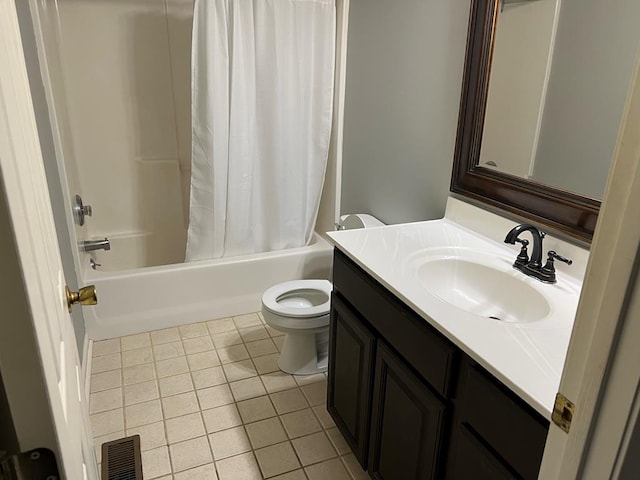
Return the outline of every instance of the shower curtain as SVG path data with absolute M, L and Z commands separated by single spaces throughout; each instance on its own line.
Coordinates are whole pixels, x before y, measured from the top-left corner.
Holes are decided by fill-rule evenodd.
M 335 37 L 335 0 L 195 0 L 192 49 L 192 166 L 189 227 L 186 260 L 191 261 L 224 257 L 304 246 L 311 240 L 318 211 L 327 160 L 332 117 Z

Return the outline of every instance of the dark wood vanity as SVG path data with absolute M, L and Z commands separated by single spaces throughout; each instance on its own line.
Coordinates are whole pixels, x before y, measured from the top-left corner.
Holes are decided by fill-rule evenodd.
M 329 358 L 328 409 L 358 460 L 372 478 L 388 480 L 404 479 L 536 479 L 541 462 L 549 422 L 341 252 L 335 250 Z

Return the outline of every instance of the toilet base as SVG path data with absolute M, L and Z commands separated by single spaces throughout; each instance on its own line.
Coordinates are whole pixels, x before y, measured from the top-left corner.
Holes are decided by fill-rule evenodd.
M 321 332 L 314 334 L 305 333 L 307 334 L 288 333 L 286 334 L 278 362 L 279 368 L 284 372 L 295 375 L 309 375 L 326 371 L 328 364 L 328 327 Z

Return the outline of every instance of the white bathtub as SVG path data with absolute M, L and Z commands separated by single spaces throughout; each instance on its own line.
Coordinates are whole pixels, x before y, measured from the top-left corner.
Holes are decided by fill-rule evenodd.
M 144 268 L 118 272 L 95 271 L 87 269 L 84 280 L 85 284 L 95 283 L 99 302 L 97 306 L 84 308 L 87 332 L 90 339 L 99 340 L 201 321 L 260 311 L 262 293 L 273 284 L 296 279 L 329 279 L 332 260 L 332 245 L 315 233 L 313 240 L 309 246 L 275 252 L 214 260 Z

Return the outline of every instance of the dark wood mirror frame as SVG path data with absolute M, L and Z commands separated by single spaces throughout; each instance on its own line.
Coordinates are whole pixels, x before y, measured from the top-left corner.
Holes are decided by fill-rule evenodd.
M 532 220 L 560 231 L 572 237 L 588 242 L 592 239 L 601 201 L 489 169 L 478 166 L 484 121 L 495 27 L 501 0 L 471 0 L 471 7 L 461 99 L 451 187 L 451 191 Z

